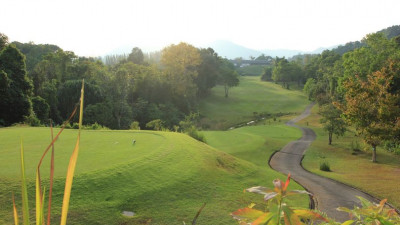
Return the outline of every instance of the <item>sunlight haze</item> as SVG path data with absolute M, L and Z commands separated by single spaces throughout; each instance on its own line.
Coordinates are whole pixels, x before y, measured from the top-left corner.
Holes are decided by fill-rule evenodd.
M 164 1 L 160 0 L 132 1 L 115 0 L 111 1 L 102 0 L 98 1 L 91 0 L 83 1 L 73 0 L 69 1 L 51 0 L 30 1 L 26 0 L 6 0 L 2 2 L 0 32 L 6 34 L 11 41 L 27 42 L 32 41 L 37 44 L 54 44 L 64 49 L 85 56 L 97 56 L 104 55 L 122 46 L 137 46 L 146 50 L 159 50 L 170 44 L 184 41 L 199 47 L 206 47 L 210 43 L 217 40 L 227 40 L 246 47 L 259 50 L 272 49 L 290 49 L 306 51 L 311 51 L 321 47 L 330 47 L 352 41 L 361 40 L 366 34 L 380 30 L 390 26 L 399 24 L 400 18 L 398 11 L 400 7 L 400 1 L 396 0 L 380 1 L 359 1 L 337 0 L 333 1 L 301 0 L 269 1 L 265 0 L 229 1 L 224 0 L 218 1 L 213 0 L 193 1 L 184 0 Z

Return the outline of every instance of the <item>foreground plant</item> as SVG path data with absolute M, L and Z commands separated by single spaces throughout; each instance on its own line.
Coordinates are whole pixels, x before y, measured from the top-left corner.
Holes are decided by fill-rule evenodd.
M 249 224 L 254 225 L 264 224 L 277 225 L 283 224 L 288 225 L 296 224 L 297 225 L 305 224 L 338 225 L 400 225 L 400 215 L 393 209 L 386 206 L 385 207 L 386 199 L 383 200 L 378 204 L 373 203 L 359 196 L 361 207 L 355 207 L 354 209 L 350 209 L 343 207 L 339 207 L 337 210 L 349 213 L 350 220 L 341 223 L 321 215 L 320 213 L 307 209 L 296 209 L 288 206 L 285 200 L 287 197 L 295 194 L 311 194 L 305 191 L 297 190 L 287 191 L 287 188 L 290 182 L 290 174 L 289 174 L 285 183 L 276 178 L 273 182 L 274 186 L 274 190 L 259 186 L 246 189 L 247 191 L 264 195 L 264 199 L 267 203 L 267 209 L 263 211 L 253 208 L 255 204 L 251 204 L 247 207 L 236 211 L 230 214 L 234 219 L 238 220 L 240 225 L 245 225 Z
M 400 224 L 400 217 L 394 209 L 386 207 L 385 206 L 387 199 L 382 200 L 379 204 L 375 204 L 361 197 L 357 196 L 360 199 L 362 207 L 356 207 L 352 210 L 344 207 L 339 207 L 338 210 L 349 213 L 351 220 L 346 221 L 346 224 L 358 224 L 385 225 L 389 225 Z
M 84 84 L 84 81 L 82 81 L 81 97 L 79 102 L 76 106 L 68 119 L 55 137 L 53 138 L 52 126 L 51 131 L 52 140 L 51 142 L 44 152 L 38 164 L 36 172 L 36 225 L 50 224 L 52 192 L 54 171 L 54 144 L 66 126 L 76 114 L 78 106 L 80 106 L 79 117 L 79 128 L 77 140 L 69 163 L 67 172 L 61 216 L 61 225 L 65 225 L 67 217 L 71 190 L 74 173 L 79 152 L 80 134 L 82 125 L 83 113 Z M 48 201 L 47 222 L 46 224 L 44 220 L 45 188 L 41 186 L 40 168 L 43 160 L 51 147 L 52 149 L 50 175 L 50 184 Z M 28 201 L 28 194 L 27 190 L 25 172 L 24 153 L 22 141 L 21 142 L 21 187 L 22 199 L 23 225 L 30 225 Z M 14 225 L 19 225 L 18 214 L 13 194 L 12 198 L 13 204 Z
M 240 209 L 230 214 L 234 219 L 238 220 L 241 225 L 248 224 L 256 225 L 261 224 L 283 224 L 287 225 L 294 224 L 304 224 L 304 221 L 310 220 L 314 221 L 318 220 L 328 222 L 327 219 L 318 213 L 308 209 L 296 209 L 289 206 L 285 201 L 287 197 L 297 194 L 311 194 L 305 191 L 297 190 L 288 191 L 287 189 L 290 182 L 290 174 L 289 174 L 285 183 L 278 179 L 273 180 L 274 190 L 259 186 L 246 189 L 247 191 L 264 195 L 264 199 L 267 203 L 267 209 L 263 211 L 254 208 L 255 204 L 251 203 L 248 207 Z

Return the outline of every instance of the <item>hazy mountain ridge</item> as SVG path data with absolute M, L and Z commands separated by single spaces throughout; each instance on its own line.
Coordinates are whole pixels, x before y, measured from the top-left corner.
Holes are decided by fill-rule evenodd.
M 205 48 L 211 47 L 221 56 L 229 59 L 233 59 L 241 57 L 244 59 L 250 59 L 250 57 L 257 57 L 263 54 L 274 57 L 284 57 L 289 58 L 301 54 L 319 54 L 328 49 L 338 52 L 339 54 L 343 54 L 346 52 L 362 46 L 361 40 L 353 42 L 347 42 L 347 43 L 334 46 L 326 47 L 322 47 L 318 48 L 313 51 L 307 51 L 288 49 L 261 49 L 263 50 L 252 49 L 232 42 L 227 40 L 218 40 L 203 46 L 195 46 Z M 394 37 L 400 34 L 400 25 L 395 25 L 376 32 L 381 32 L 385 34 L 389 39 Z M 110 55 L 129 54 L 131 49 L 136 46 L 124 45 L 106 54 L 106 55 Z M 162 48 L 158 49 L 150 48 L 141 48 L 145 52 L 150 52 L 162 50 Z

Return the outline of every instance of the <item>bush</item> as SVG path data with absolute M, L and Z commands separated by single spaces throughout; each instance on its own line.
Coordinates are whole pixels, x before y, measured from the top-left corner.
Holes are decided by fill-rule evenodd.
M 163 121 L 159 119 L 155 119 L 157 120 L 153 120 L 147 123 L 146 126 L 148 128 L 150 128 L 154 130 L 159 131 L 163 129 Z
M 387 141 L 385 142 L 384 142 L 383 146 L 386 151 L 391 152 L 395 154 L 400 155 L 400 144 L 392 141 Z
M 101 125 L 96 122 L 94 124 L 90 125 L 83 126 L 83 129 L 90 130 L 109 130 L 109 128 Z
M 71 128 L 74 129 L 79 129 L 79 123 L 76 123 L 76 122 L 72 124 Z
M 24 119 L 24 123 L 33 127 L 36 127 L 41 126 L 41 122 L 40 121 L 33 112 L 29 116 L 25 116 Z
M 140 125 L 138 121 L 133 121 L 130 125 L 130 129 L 133 130 L 140 130 Z
M 323 162 L 321 163 L 320 164 L 320 169 L 321 171 L 325 171 L 330 172 L 331 171 L 330 166 L 328 162 Z
M 352 141 L 350 144 L 350 149 L 353 151 L 361 151 L 361 147 L 359 142 L 356 140 L 357 141 Z
M 192 137 L 193 138 L 199 141 L 206 143 L 206 141 L 205 136 L 201 133 L 199 133 L 197 129 L 193 126 L 189 129 L 187 129 L 185 133 Z

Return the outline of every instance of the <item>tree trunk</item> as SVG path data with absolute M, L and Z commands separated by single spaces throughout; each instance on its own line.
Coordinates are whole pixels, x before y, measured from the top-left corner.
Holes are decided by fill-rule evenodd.
M 225 98 L 228 98 L 228 92 L 229 88 L 228 85 L 225 85 Z
M 376 146 L 374 145 L 375 146 L 371 146 L 373 147 L 372 162 L 375 163 L 377 162 L 376 157 Z
M 329 137 L 329 145 L 331 145 L 332 141 L 332 139 L 333 133 L 331 132 L 330 131 L 328 135 Z

